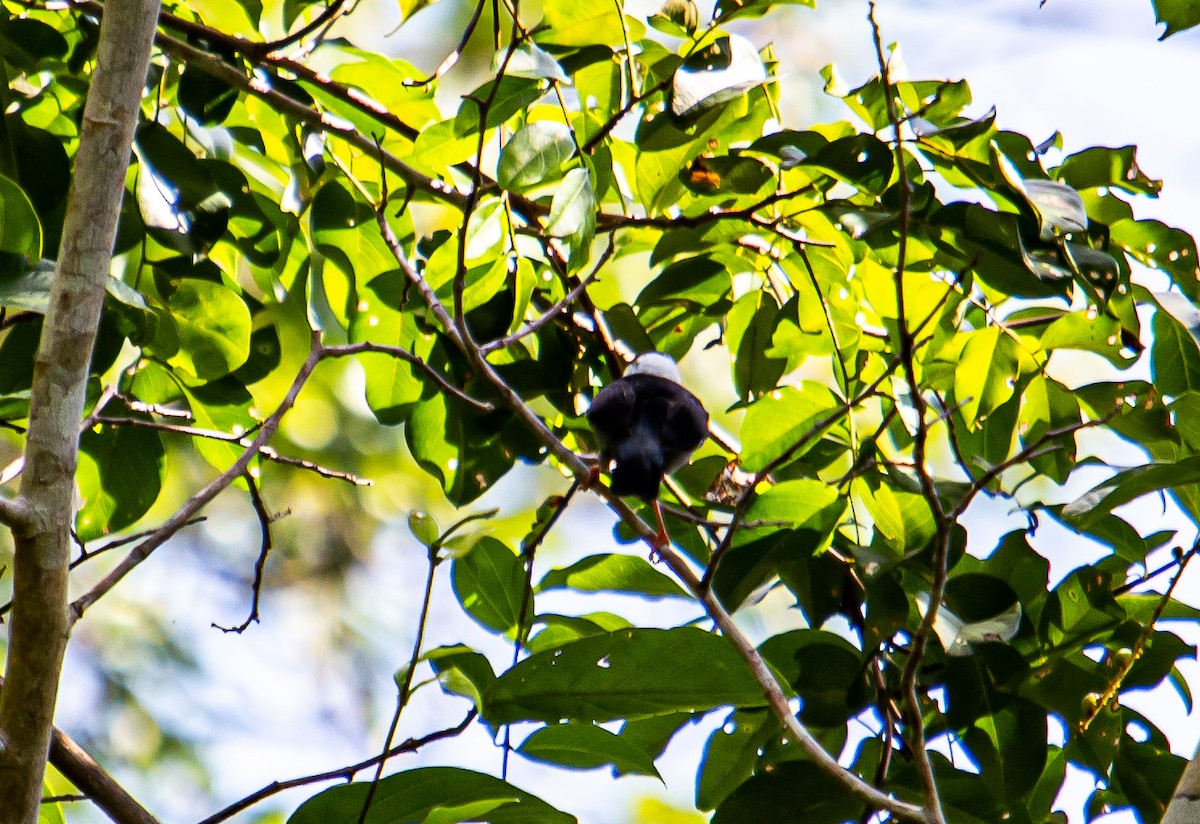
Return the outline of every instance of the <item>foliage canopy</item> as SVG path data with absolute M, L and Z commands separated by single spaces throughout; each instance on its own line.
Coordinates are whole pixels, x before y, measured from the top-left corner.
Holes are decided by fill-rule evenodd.
M 1200 620 L 1200 611 L 1144 588 L 1171 547 L 1170 575 L 1195 553 L 1171 531 L 1140 535 L 1121 506 L 1160 493 L 1200 524 L 1200 270 L 1191 234 L 1135 215 L 1135 200 L 1159 192 L 1130 145 L 1071 153 L 997 126 L 996 111 L 973 115 L 967 82 L 895 78 L 876 28 L 879 75 L 855 83 L 823 70 L 825 92 L 844 101 L 846 120 L 782 124 L 772 48 L 755 49 L 737 27 L 788 2 L 717 2 L 710 17 L 685 0 L 641 18 L 606 0 L 544 3 L 543 15 L 480 2 L 462 42 L 490 39 L 491 76 L 446 111 L 434 98 L 441 79 L 327 33 L 348 4 L 207 0 L 164 11 L 134 148 L 81 435 L 76 534 L 83 544 L 148 529 L 133 553 L 73 603 L 76 619 L 229 485 L 249 493 L 265 533 L 251 620 L 273 527 L 259 490 L 314 470 L 335 485 L 372 466 L 391 426 L 463 519 L 447 530 L 417 511 L 408 524 L 472 620 L 518 647 L 511 663 L 463 646 L 422 648 L 398 674 L 402 710 L 422 671 L 436 675 L 451 722 L 467 700 L 472 724 L 537 723 L 515 753 L 556 766 L 649 776 L 676 731 L 714 712 L 724 720 L 705 745 L 694 801 L 714 822 L 855 820 L 874 809 L 908 821 L 1049 822 L 1069 762 L 1097 776 L 1087 814 L 1129 806 L 1146 822 L 1161 819 L 1184 766 L 1158 725 L 1121 702 L 1125 692 L 1169 682 L 1192 704 L 1176 662 L 1197 652 L 1161 622 Z M 0 142 L 0 423 L 20 446 L 103 5 L 81 0 L 68 8 L 5 4 L 0 49 L 9 80 Z M 579 489 L 596 444 L 581 411 L 633 354 L 652 348 L 675 356 L 709 403 L 719 426 L 664 493 L 672 544 L 658 566 L 642 558 L 643 511 L 607 494 L 630 554 L 595 554 L 561 569 L 542 569 L 536 551 Z M 454 766 L 401 768 L 314 794 L 288 821 L 309 824 L 366 821 L 572 822 L 574 816 L 499 778 Z M 310 450 L 272 435 L 312 376 L 360 373 L 372 423 L 329 405 L 347 437 Z M 518 463 L 551 464 L 576 481 L 545 500 L 523 540 L 507 541 L 472 504 Z M 700 625 L 651 630 L 612 613 L 550 614 L 538 601 L 549 590 L 695 599 L 707 615 Z M 795 627 L 752 646 L 729 615 L 778 588 L 797 606 Z M 1103 547 L 1103 557 L 1055 581 L 1037 528 Z M 984 545 L 993 502 L 1024 513 L 1029 524 Z M 1167 35 L 1196 23 L 1190 3 L 1154 3 Z M 1143 463 L 1118 466 L 1116 445 L 1136 447 Z M 172 495 L 188 500 L 161 526 L 157 514 Z M 1082 497 L 1063 497 L 1083 477 L 1103 479 Z M 401 0 L 406 19 L 430 4 Z M 429 588 L 412 619 L 425 626 Z M 336 505 L 355 507 L 352 485 Z

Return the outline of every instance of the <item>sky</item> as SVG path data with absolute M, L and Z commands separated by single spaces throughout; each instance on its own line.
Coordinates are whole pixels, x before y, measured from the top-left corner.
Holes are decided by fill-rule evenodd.
M 204 526 L 207 548 L 179 540 L 123 582 L 119 598 L 99 605 L 114 619 L 137 620 L 131 604 L 143 599 L 168 617 L 183 643 L 194 645 L 206 673 L 193 679 L 151 672 L 139 692 L 179 730 L 202 738 L 216 796 L 230 801 L 274 780 L 338 767 L 365 757 L 378 748 L 391 710 L 390 673 L 408 657 L 410 606 L 419 596 L 424 553 L 401 524 L 380 533 L 371 548 L 369 565 L 350 576 L 345 594 L 282 587 L 264 593 L 263 622 L 240 636 L 224 635 L 208 626 L 245 611 L 240 551 L 255 545 L 256 523 L 229 517 Z M 1049 0 L 1042 9 L 1032 0 L 880 0 L 878 14 L 886 42 L 899 42 L 903 63 L 896 75 L 913 79 L 968 79 L 979 115 L 996 105 L 999 125 L 1039 140 L 1061 130 L 1066 153 L 1097 145 L 1138 144 L 1141 168 L 1166 181 L 1160 198 L 1135 201 L 1136 216 L 1157 218 L 1196 234 L 1200 229 L 1200 164 L 1196 163 L 1198 115 L 1192 114 L 1200 68 L 1200 33 L 1190 31 L 1160 43 L 1149 0 Z M 735 27 L 760 47 L 775 42 L 788 128 L 849 116 L 839 102 L 822 97 L 818 69 L 831 62 L 855 86 L 877 70 L 864 1 L 824 0 L 816 11 L 798 7 Z M 681 732 L 662 765 L 665 784 L 649 778 L 612 779 L 606 770 L 572 774 L 514 758 L 510 780 L 580 816 L 581 824 L 621 824 L 632 821 L 635 798 L 648 794 L 688 808 L 693 794 L 698 755 L 716 720 Z M 352 32 L 364 48 L 380 47 L 429 70 L 437 65 L 459 35 L 446 21 L 452 0 L 434 6 L 396 32 L 394 7 L 381 0 L 354 13 L 368 24 Z M 582 555 L 619 550 L 611 542 L 611 515 L 593 498 L 575 502 L 545 548 L 548 562 L 559 567 Z M 194 822 L 215 810 L 203 794 L 186 790 L 196 776 L 156 774 L 151 780 L 132 771 L 121 775 L 165 822 Z M 84 622 L 70 651 L 59 724 L 84 727 L 100 693 L 88 670 L 101 647 Z M 487 650 L 502 662 L 508 648 L 461 617 L 444 575 L 437 586 L 429 647 L 461 640 Z M 477 724 L 454 742 L 432 746 L 402 765 L 449 763 L 495 772 L 500 752 Z M 1166 687 L 1129 703 L 1159 713 L 1178 753 L 1190 755 L 1200 737 L 1200 718 L 1186 715 L 1179 699 Z M 552 470 L 524 469 L 487 494 L 477 506 L 530 507 L 562 483 Z M 594 596 L 587 607 L 620 611 L 648 625 L 672 626 L 697 616 L 697 608 L 680 601 L 639 602 Z M 433 687 L 419 691 L 399 736 L 421 735 L 447 719 L 441 694 Z M 1093 556 L 1087 544 L 1054 532 L 1042 536 L 1057 579 Z M 755 638 L 794 627 L 797 615 L 771 601 L 737 617 Z M 1002 506 L 984 503 L 969 514 L 974 539 L 982 545 L 1018 523 Z M 1177 512 L 1142 504 L 1123 513 L 1145 531 L 1177 524 L 1181 541 L 1191 541 L 1195 532 Z M 334 613 L 365 631 L 373 646 L 350 651 L 328 632 Z M 1076 774 L 1060 802 L 1076 824 L 1090 779 Z M 1180 598 L 1200 605 L 1200 572 L 1185 578 Z M 288 811 L 313 792 L 307 789 L 277 797 Z M 1183 665 L 1194 692 L 1200 696 L 1200 666 Z M 185 610 L 161 600 L 165 591 L 182 602 L 207 606 Z M 130 745 L 137 746 L 137 721 L 130 718 L 125 734 Z M 657 3 L 629 3 L 631 12 L 654 11 Z M 1126 813 L 1105 818 L 1105 824 L 1134 820 Z M 346 667 L 361 673 L 359 679 L 340 678 Z M 1079 481 L 1083 492 L 1096 478 Z

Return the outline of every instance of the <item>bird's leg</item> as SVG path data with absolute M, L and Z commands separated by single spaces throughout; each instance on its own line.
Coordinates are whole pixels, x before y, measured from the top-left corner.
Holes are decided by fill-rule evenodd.
M 589 490 L 595 487 L 599 481 L 601 472 L 600 464 L 597 462 L 589 467 L 587 478 L 581 484 L 582 489 Z
M 666 530 L 660 503 L 656 498 L 653 503 L 653 507 L 656 517 L 658 528 L 658 532 L 650 541 L 651 545 L 650 560 L 653 564 L 661 561 L 661 551 L 670 545 L 670 540 Z

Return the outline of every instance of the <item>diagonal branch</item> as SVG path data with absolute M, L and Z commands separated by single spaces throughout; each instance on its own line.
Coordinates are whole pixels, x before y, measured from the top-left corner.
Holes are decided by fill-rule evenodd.
M 66 734 L 55 727 L 52 734 L 49 759 L 52 765 L 116 824 L 159 824 L 158 820 L 140 804 L 97 763 L 94 759 Z
M 231 467 L 189 498 L 175 514 L 148 538 L 137 546 L 105 577 L 71 604 L 69 621 L 73 624 L 80 619 L 87 609 L 109 591 L 124 577 L 188 522 L 205 506 L 238 477 L 245 473 L 250 463 L 274 434 L 286 412 L 290 410 L 303 387 L 321 359 L 320 333 L 314 330 L 311 334 L 311 348 L 309 354 L 280 405 L 262 424 L 255 437 Z
M 485 356 L 497 350 L 506 348 L 524 337 L 534 333 L 553 320 L 568 308 L 585 292 L 588 285 L 597 278 L 601 270 L 611 257 L 615 248 L 614 238 L 610 236 L 608 245 L 597 261 L 592 271 L 577 284 L 560 300 L 535 319 L 529 322 L 513 333 L 480 346 L 480 352 Z
M 464 732 L 477 715 L 477 710 L 473 707 L 458 725 L 431 733 L 423 737 L 402 742 L 381 755 L 376 755 L 364 761 L 333 770 L 270 784 L 206 818 L 198 824 L 220 824 L 256 804 L 278 793 L 298 787 L 337 780 L 349 781 L 359 772 L 378 763 L 383 759 L 389 759 L 397 755 L 415 752 L 427 744 L 454 737 Z

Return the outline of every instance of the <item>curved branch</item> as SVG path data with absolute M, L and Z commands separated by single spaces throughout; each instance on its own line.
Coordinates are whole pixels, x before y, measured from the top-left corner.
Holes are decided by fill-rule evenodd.
M 32 530 L 35 524 L 34 513 L 26 500 L 20 496 L 13 498 L 0 498 L 0 524 L 8 527 L 17 535 L 26 535 Z

